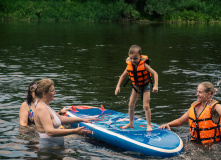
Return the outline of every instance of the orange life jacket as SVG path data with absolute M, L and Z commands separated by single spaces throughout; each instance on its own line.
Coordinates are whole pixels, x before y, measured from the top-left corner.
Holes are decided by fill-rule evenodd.
M 213 101 L 208 105 L 207 105 L 199 116 L 198 118 L 197 118 L 195 110 L 195 106 L 196 106 L 201 103 L 197 101 L 196 101 L 191 104 L 191 107 L 189 111 L 189 122 L 190 128 L 191 140 L 198 142 L 205 143 L 209 143 L 221 141 L 220 140 L 221 133 L 220 135 L 221 128 L 221 124 L 220 119 L 219 117 L 219 121 L 217 124 L 213 122 L 211 115 L 211 109 L 219 102 L 215 100 L 211 100 Z
M 147 71 L 146 70 L 144 64 L 145 66 L 145 62 L 149 60 L 148 57 L 148 56 L 143 55 L 142 54 L 141 59 L 137 67 L 134 66 L 131 61 L 129 57 L 126 59 L 127 67 L 127 72 L 129 76 L 129 78 L 131 81 L 132 85 L 140 86 L 144 86 L 144 85 L 149 83 L 151 79 L 151 74 Z

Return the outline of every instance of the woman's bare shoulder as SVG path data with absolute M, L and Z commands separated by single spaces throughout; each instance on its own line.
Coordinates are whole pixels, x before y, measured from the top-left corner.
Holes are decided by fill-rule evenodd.
M 28 102 L 24 102 L 21 104 L 21 108 L 29 108 L 28 104 L 26 103 Z

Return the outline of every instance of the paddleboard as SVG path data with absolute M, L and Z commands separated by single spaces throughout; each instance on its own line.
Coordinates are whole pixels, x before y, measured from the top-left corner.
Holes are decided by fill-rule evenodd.
M 86 130 L 87 129 L 93 132 L 88 135 L 97 139 L 117 147 L 130 151 L 139 152 L 148 155 L 152 156 L 169 157 L 177 155 L 183 153 L 183 141 L 178 135 L 171 131 L 166 129 L 158 129 L 158 125 L 154 123 L 151 123 L 153 131 L 146 131 L 146 120 L 139 118 L 134 117 L 134 128 L 121 129 L 123 128 L 121 127 L 129 123 L 129 118 L 128 114 L 123 113 L 103 108 L 103 106 L 100 108 L 89 106 L 72 106 L 72 110 L 65 113 L 65 115 L 70 117 L 91 118 L 96 119 L 91 121 L 93 123 L 84 123 L 82 122 L 74 124 L 70 124 L 74 127 L 80 127 L 85 126 Z

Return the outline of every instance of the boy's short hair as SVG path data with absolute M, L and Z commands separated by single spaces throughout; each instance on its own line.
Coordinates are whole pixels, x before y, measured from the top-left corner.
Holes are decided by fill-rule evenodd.
M 128 55 L 135 53 L 139 53 L 139 55 L 142 55 L 142 50 L 140 46 L 136 45 L 132 45 L 129 50 Z

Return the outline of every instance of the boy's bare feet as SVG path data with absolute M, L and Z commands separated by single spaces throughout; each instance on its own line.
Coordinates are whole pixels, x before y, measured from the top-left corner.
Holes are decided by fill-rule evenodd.
M 130 124 L 130 123 L 122 127 L 122 129 L 131 128 L 133 129 L 133 124 Z
M 151 126 L 147 126 L 147 131 L 152 131 L 153 130 Z

